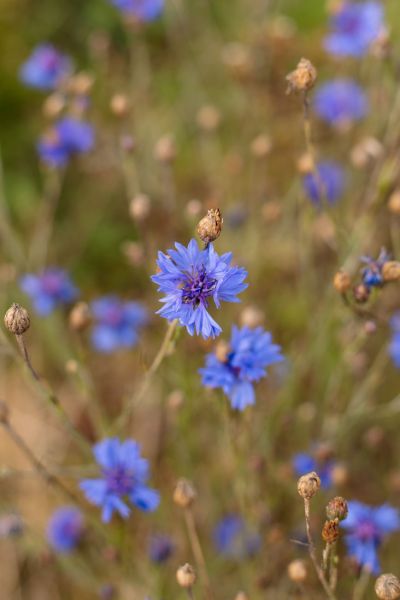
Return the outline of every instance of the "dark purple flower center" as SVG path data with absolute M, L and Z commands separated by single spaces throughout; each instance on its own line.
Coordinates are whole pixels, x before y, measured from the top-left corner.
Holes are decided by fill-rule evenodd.
M 132 472 L 128 470 L 124 467 L 120 466 L 112 469 L 108 469 L 104 471 L 104 475 L 106 480 L 107 486 L 108 491 L 116 494 L 121 495 L 129 494 L 132 490 L 134 483 L 134 476 Z
M 110 306 L 102 319 L 103 323 L 112 327 L 116 327 L 122 324 L 123 320 L 123 312 L 119 306 Z
M 207 298 L 213 294 L 217 284 L 217 280 L 208 274 L 204 266 L 202 266 L 199 270 L 192 272 L 192 274 L 187 276 L 187 278 L 182 288 L 182 302 L 186 304 L 191 304 L 195 308 L 201 304 L 207 307 Z
M 361 23 L 360 20 L 360 15 L 353 12 L 349 12 L 343 16 L 339 23 L 339 27 L 344 34 L 351 35 L 358 35 L 359 33 Z

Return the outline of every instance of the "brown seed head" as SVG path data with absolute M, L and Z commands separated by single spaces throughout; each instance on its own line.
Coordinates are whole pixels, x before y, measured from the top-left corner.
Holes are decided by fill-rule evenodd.
M 176 575 L 177 581 L 180 586 L 184 588 L 191 588 L 194 584 L 196 580 L 196 574 L 194 568 L 190 564 L 186 563 L 186 564 L 178 568 Z
M 239 318 L 241 326 L 246 326 L 252 328 L 258 327 L 263 324 L 264 320 L 264 314 L 262 310 L 255 306 L 250 305 L 245 307 L 244 307 L 240 314 Z
M 243 591 L 239 591 L 236 595 L 234 600 L 249 600 L 249 599 L 248 595 L 244 592 Z
M 393 574 L 383 574 L 378 577 L 375 583 L 375 590 L 377 597 L 381 600 L 396 600 L 400 598 L 400 580 Z
M 59 116 L 65 107 L 65 99 L 63 95 L 57 92 L 55 92 L 48 96 L 44 102 L 42 108 L 44 116 L 51 119 L 56 118 Z
M 143 194 L 137 194 L 130 202 L 129 209 L 129 213 L 132 219 L 139 222 L 144 220 L 149 215 L 151 207 L 150 199 L 147 195 Z
M 307 569 L 305 561 L 297 559 L 289 563 L 287 570 L 290 580 L 296 583 L 302 583 L 306 580 L 307 576 Z
M 207 215 L 201 219 L 199 223 L 198 222 L 197 232 L 200 238 L 206 245 L 215 240 L 220 236 L 222 229 L 223 223 L 223 219 L 220 210 L 217 208 L 208 210 Z
M 362 304 L 362 303 L 366 303 L 369 297 L 370 293 L 370 291 L 368 287 L 363 284 L 357 284 L 353 289 L 353 295 L 356 302 Z
M 29 329 L 30 325 L 30 319 L 28 311 L 17 303 L 13 303 L 6 313 L 5 312 L 4 321 L 5 325 L 8 330 L 15 335 L 22 335 Z
M 335 289 L 338 293 L 342 294 L 346 293 L 349 289 L 351 285 L 351 280 L 350 276 L 347 272 L 340 270 L 334 276 L 333 281 L 333 285 Z
M 68 83 L 67 87 L 69 92 L 73 94 L 80 95 L 84 96 L 90 93 L 94 83 L 94 77 L 89 73 L 82 71 L 71 77 Z
M 222 363 L 226 363 L 228 358 L 228 356 L 231 350 L 229 343 L 223 340 L 221 340 L 217 342 L 215 349 L 215 355 L 218 360 Z
M 337 496 L 329 501 L 327 505 L 326 510 L 327 518 L 330 520 L 338 519 L 340 521 L 346 519 L 348 512 L 348 508 L 347 501 L 343 497 Z
M 250 150 L 252 154 L 255 158 L 260 159 L 264 158 L 269 155 L 272 147 L 271 139 L 265 134 L 259 134 L 251 143 Z
M 339 534 L 339 520 L 336 518 L 331 520 L 327 520 L 324 525 L 322 531 L 322 538 L 326 543 L 331 544 L 338 540 Z
M 305 499 L 309 499 L 313 497 L 318 491 L 320 487 L 321 483 L 319 476 L 316 472 L 311 472 L 307 474 L 300 477 L 297 484 L 297 488 L 299 495 Z
M 179 506 L 183 508 L 187 508 L 192 505 L 197 496 L 196 492 L 192 483 L 188 479 L 181 478 L 177 483 L 174 491 L 173 498 L 174 502 Z
M 176 157 L 176 148 L 174 140 L 171 135 L 165 135 L 158 140 L 155 146 L 154 151 L 154 155 L 155 159 L 162 163 L 169 163 L 173 161 Z
M 400 280 L 400 262 L 396 261 L 386 261 L 382 268 L 382 274 L 384 282 L 391 282 Z
M 400 189 L 398 189 L 393 192 L 389 198 L 388 205 L 389 210 L 392 214 L 396 215 L 400 215 Z
M 125 94 L 117 93 L 112 96 L 110 103 L 110 109 L 113 114 L 117 117 L 123 117 L 127 115 L 129 111 L 130 105 L 128 98 Z
M 201 107 L 197 114 L 196 119 L 198 126 L 202 129 L 207 132 L 211 132 L 215 131 L 218 127 L 220 123 L 221 117 L 219 110 L 215 107 L 211 105 L 206 105 Z
M 288 84 L 287 93 L 296 92 L 307 92 L 314 86 L 317 76 L 317 71 L 310 61 L 308 59 L 302 58 L 293 72 L 289 73 L 286 77 Z
M 89 305 L 82 301 L 75 304 L 71 311 L 69 315 L 69 324 L 70 328 L 74 331 L 81 332 L 85 330 L 92 322 L 92 317 Z

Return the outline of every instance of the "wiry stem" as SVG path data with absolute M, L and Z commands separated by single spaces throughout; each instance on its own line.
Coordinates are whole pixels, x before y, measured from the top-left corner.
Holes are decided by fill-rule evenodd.
M 184 509 L 184 515 L 190 544 L 204 584 L 208 600 L 212 600 L 213 596 L 212 592 L 211 585 L 205 560 L 199 537 L 198 536 L 197 530 L 194 517 L 191 506 Z

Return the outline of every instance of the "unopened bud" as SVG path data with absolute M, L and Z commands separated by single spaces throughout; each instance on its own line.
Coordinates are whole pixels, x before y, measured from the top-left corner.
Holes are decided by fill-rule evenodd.
M 343 271 L 338 271 L 335 275 L 333 279 L 333 283 L 334 287 L 338 293 L 342 294 L 346 293 L 349 289 L 351 285 L 351 280 L 350 276 L 347 272 Z
M 9 419 L 9 410 L 8 406 L 4 401 L 0 400 L 0 423 L 7 423 Z
M 132 219 L 139 222 L 142 221 L 149 215 L 151 206 L 150 198 L 144 194 L 138 194 L 130 201 L 129 208 L 129 213 Z
M 398 281 L 400 278 L 400 262 L 396 261 L 386 261 L 382 268 L 382 274 L 384 282 L 389 282 Z
M 377 597 L 381 600 L 396 600 L 400 598 L 400 580 L 393 574 L 381 574 L 377 579 L 375 583 L 375 590 Z
M 250 150 L 252 154 L 255 158 L 260 159 L 264 158 L 270 153 L 272 146 L 271 140 L 268 136 L 264 134 L 259 134 L 251 143 Z
M 326 521 L 323 527 L 322 532 L 322 538 L 326 543 L 331 544 L 338 540 L 339 534 L 339 520 L 336 518 L 331 520 Z
M 400 215 L 400 189 L 396 189 L 391 195 L 388 202 L 388 207 L 390 212 L 395 215 Z
M 176 504 L 182 508 L 187 508 L 191 506 L 196 498 L 197 495 L 192 483 L 188 479 L 181 478 L 177 483 L 173 495 L 173 499 Z
M 356 144 L 351 151 L 350 157 L 352 162 L 354 166 L 358 168 L 362 168 L 368 166 L 382 154 L 383 148 L 382 144 L 376 139 L 372 137 L 366 137 Z
M 226 363 L 228 359 L 228 356 L 231 350 L 229 343 L 223 340 L 217 342 L 215 349 L 215 355 L 218 360 L 222 363 Z
M 299 495 L 305 499 L 309 499 L 313 497 L 317 493 L 320 488 L 321 482 L 319 477 L 316 472 L 311 472 L 300 477 L 297 484 L 297 488 Z
M 197 228 L 197 232 L 201 240 L 207 245 L 215 240 L 220 236 L 222 229 L 223 223 L 223 219 L 220 211 L 218 208 L 208 210 L 207 215 L 201 219 L 199 223 Z
M 239 317 L 241 325 L 246 327 L 255 328 L 263 324 L 264 320 L 264 315 L 263 311 L 256 307 L 251 305 L 245 307 L 241 312 Z
M 239 591 L 236 595 L 234 600 L 249 600 L 249 599 L 248 595 L 244 592 L 243 591 Z
M 4 322 L 6 327 L 9 331 L 15 335 L 22 335 L 29 329 L 30 325 L 30 319 L 28 311 L 17 303 L 13 303 L 11 307 L 7 311 L 4 318 Z
M 123 117 L 127 115 L 129 111 L 130 106 L 129 105 L 129 101 L 126 95 L 121 93 L 117 93 L 112 96 L 110 103 L 110 109 L 113 114 L 117 117 Z
M 362 303 L 366 303 L 370 295 L 370 291 L 368 287 L 363 284 L 357 284 L 353 289 L 353 295 L 356 302 L 362 304 Z
M 82 71 L 71 77 L 68 83 L 68 91 L 73 94 L 84 96 L 90 93 L 94 83 L 94 77 L 89 73 Z
M 296 559 L 289 563 L 287 570 L 290 580 L 296 583 L 302 583 L 306 580 L 307 576 L 307 569 L 305 561 L 300 559 Z
M 301 175 L 306 175 L 312 173 L 315 169 L 315 162 L 313 156 L 309 153 L 305 153 L 300 156 L 300 157 L 297 162 L 297 168 L 298 170 Z
M 175 159 L 176 155 L 176 149 L 174 139 L 169 135 L 165 135 L 158 140 L 155 146 L 154 151 L 154 156 L 159 162 L 166 163 L 170 163 Z
M 65 99 L 63 95 L 56 92 L 47 97 L 43 105 L 43 113 L 45 117 L 52 119 L 59 117 L 61 113 L 65 107 Z
M 186 564 L 178 568 L 176 575 L 177 581 L 180 586 L 184 588 L 191 588 L 194 584 L 196 580 L 196 574 L 194 568 L 190 564 L 186 563 Z
M 83 302 L 78 302 L 72 309 L 69 315 L 69 324 L 71 329 L 78 332 L 84 331 L 91 323 L 92 319 L 90 308 L 87 303 Z
M 342 486 L 347 483 L 349 477 L 349 473 L 347 468 L 344 464 L 338 463 L 332 467 L 331 472 L 331 478 L 333 485 L 338 487 Z
M 196 119 L 197 123 L 202 130 L 209 132 L 211 132 L 216 130 L 220 123 L 221 116 L 219 110 L 215 107 L 211 105 L 206 105 L 201 107 L 197 114 Z
M 327 518 L 330 520 L 338 519 L 340 521 L 346 519 L 348 512 L 348 508 L 347 501 L 343 497 L 337 496 L 329 501 L 327 505 L 326 510 Z
M 317 71 L 310 61 L 308 59 L 302 58 L 293 72 L 289 73 L 286 77 L 288 84 L 287 93 L 296 92 L 307 92 L 314 86 L 317 76 Z

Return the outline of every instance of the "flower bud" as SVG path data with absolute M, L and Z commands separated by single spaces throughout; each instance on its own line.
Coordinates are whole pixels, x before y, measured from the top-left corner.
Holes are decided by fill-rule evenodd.
M 255 328 L 263 324 L 264 320 L 264 315 L 263 311 L 256 307 L 251 305 L 244 307 L 239 316 L 241 326 L 242 325 L 251 328 Z
M 53 93 L 47 97 L 43 104 L 42 110 L 45 117 L 52 119 L 59 117 L 65 107 L 65 99 L 63 95 L 57 92 Z
M 314 86 L 317 76 L 317 71 L 310 61 L 308 59 L 302 58 L 293 72 L 289 73 L 286 77 L 288 84 L 287 93 L 296 92 L 307 92 Z
M 120 118 L 124 117 L 128 114 L 130 106 L 129 105 L 129 101 L 126 95 L 121 93 L 117 93 L 112 96 L 110 103 L 110 110 L 115 116 Z
M 384 282 L 391 282 L 400 280 L 400 262 L 396 261 L 386 261 L 382 268 L 382 274 Z
M 302 583 L 306 580 L 307 576 L 307 569 L 305 561 L 297 559 L 290 562 L 287 568 L 288 575 L 291 581 L 298 583 Z
M 190 564 L 186 563 L 186 564 L 178 568 L 176 575 L 177 581 L 180 586 L 184 588 L 191 588 L 194 584 L 196 580 L 196 574 L 194 568 Z
M 28 311 L 17 303 L 13 303 L 11 307 L 7 311 L 4 318 L 4 322 L 7 329 L 12 333 L 16 335 L 22 335 L 29 329 L 30 325 L 30 319 Z
M 339 534 L 339 520 L 336 518 L 331 520 L 327 520 L 324 525 L 322 531 L 322 538 L 326 543 L 331 544 L 337 541 Z
M 220 211 L 218 208 L 208 210 L 207 215 L 201 219 L 199 223 L 197 228 L 197 232 L 200 238 L 206 245 L 215 240 L 220 236 L 222 229 L 223 223 L 223 219 Z
M 228 356 L 231 350 L 230 345 L 229 343 L 223 340 L 221 340 L 217 342 L 215 349 L 215 355 L 218 360 L 222 363 L 226 363 L 228 359 Z
M 329 501 L 327 505 L 326 510 L 327 518 L 330 520 L 338 519 L 340 521 L 346 519 L 348 512 L 348 508 L 347 501 L 343 497 L 337 496 Z
M 321 483 L 319 476 L 316 472 L 311 472 L 307 474 L 300 477 L 297 484 L 297 488 L 299 495 L 305 499 L 309 499 L 313 497 L 318 491 L 320 487 Z
M 78 302 L 72 309 L 69 315 L 69 325 L 72 330 L 77 332 L 81 332 L 85 330 L 91 323 L 92 319 L 90 308 L 87 303 L 83 302 Z
M 315 168 L 315 164 L 313 156 L 309 153 L 303 153 L 297 161 L 297 169 L 301 175 L 305 175 L 309 174 L 313 172 Z
M 144 194 L 137 194 L 130 202 L 129 209 L 129 213 L 132 219 L 139 222 L 144 220 L 148 216 L 150 212 L 151 204 L 150 200 L 148 196 Z
M 82 96 L 85 96 L 89 94 L 93 86 L 94 82 L 94 77 L 89 73 L 82 71 L 71 77 L 68 83 L 68 90 L 70 93 Z
M 0 400 L 0 423 L 2 423 L 4 424 L 8 422 L 9 418 L 9 410 L 8 406 L 4 401 Z
M 217 108 L 211 105 L 206 105 L 201 107 L 197 114 L 196 119 L 198 126 L 202 129 L 207 132 L 212 132 L 216 130 L 219 126 L 221 117 L 220 113 Z
M 254 158 L 261 159 L 266 157 L 270 153 L 272 145 L 271 140 L 266 134 L 261 134 L 252 140 L 250 147 L 250 150 Z
M 400 215 L 400 189 L 398 189 L 393 192 L 389 198 L 388 205 L 389 210 L 392 214 L 396 215 Z
M 400 598 L 400 581 L 395 575 L 391 574 L 381 574 L 377 579 L 375 583 L 375 590 L 377 597 L 381 600 L 396 600 Z
M 340 270 L 334 276 L 333 281 L 333 285 L 335 289 L 338 293 L 342 294 L 346 293 L 349 289 L 351 285 L 351 280 L 349 275 L 347 272 Z
M 242 591 L 240 591 L 236 594 L 235 599 L 236 600 L 249 600 L 249 599 L 248 595 L 244 592 Z
M 173 498 L 174 502 L 179 506 L 183 508 L 187 508 L 192 505 L 197 495 L 192 483 L 188 479 L 181 478 L 177 483 L 174 491 Z
M 154 155 L 155 159 L 162 163 L 170 163 L 175 159 L 176 155 L 176 149 L 174 139 L 169 135 L 165 135 L 158 140 L 155 146 L 154 151 Z
M 368 287 L 363 284 L 357 284 L 353 289 L 353 294 L 354 298 L 357 303 L 366 303 L 369 297 L 370 293 L 370 291 Z

